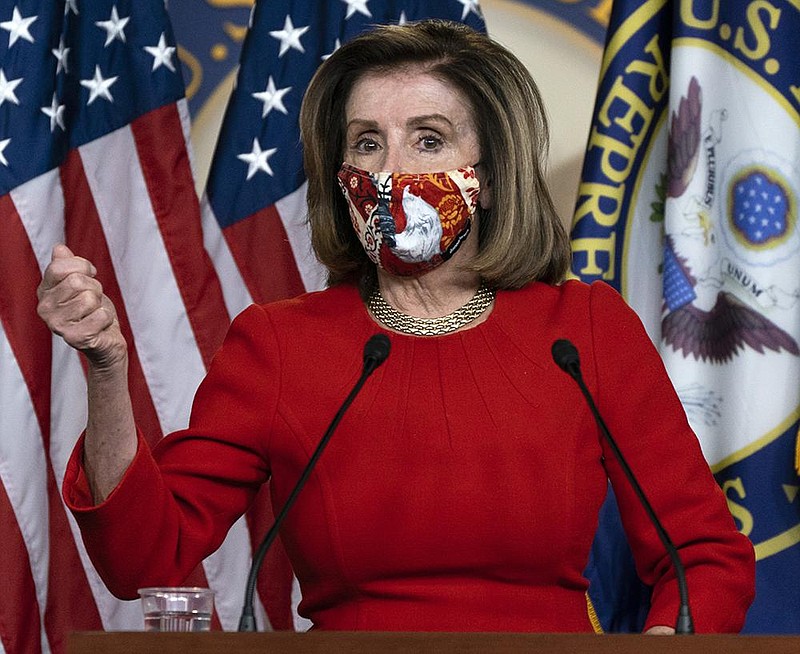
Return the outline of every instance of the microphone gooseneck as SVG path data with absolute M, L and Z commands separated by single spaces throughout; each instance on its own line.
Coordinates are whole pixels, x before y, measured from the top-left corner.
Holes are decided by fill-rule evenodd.
M 254 595 L 258 572 L 269 549 L 276 538 L 288 512 L 296 500 L 342 417 L 353 401 L 370 375 L 386 360 L 390 351 L 390 340 L 385 334 L 379 333 L 369 338 L 364 348 L 362 373 L 353 388 L 343 402 L 309 460 L 298 480 L 253 557 L 246 585 L 244 601 L 238 627 L 239 632 L 252 632 L 257 631 L 254 612 Z
M 576 381 L 590 409 L 601 432 L 611 448 L 615 456 L 656 531 L 673 564 L 679 589 L 680 605 L 675 627 L 676 634 L 694 634 L 694 627 L 689 602 L 685 571 L 677 549 L 653 509 L 644 492 L 600 414 L 581 374 L 578 350 L 569 340 L 559 339 L 554 342 L 551 350 L 553 359 L 557 365 Z

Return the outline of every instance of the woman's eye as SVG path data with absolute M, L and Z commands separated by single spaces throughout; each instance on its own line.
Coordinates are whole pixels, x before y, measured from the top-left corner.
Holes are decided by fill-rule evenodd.
M 420 138 L 419 142 L 422 149 L 426 151 L 432 151 L 438 149 L 442 144 L 442 140 L 440 137 L 432 135 L 427 135 Z
M 368 138 L 362 138 L 355 142 L 355 148 L 358 152 L 365 153 L 371 153 L 376 151 L 379 149 L 379 145 L 374 139 Z

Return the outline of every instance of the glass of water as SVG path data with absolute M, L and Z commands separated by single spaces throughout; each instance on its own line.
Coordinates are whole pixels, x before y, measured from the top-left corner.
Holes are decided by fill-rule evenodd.
M 144 617 L 144 630 L 151 632 L 201 632 L 210 630 L 213 607 L 213 591 L 207 588 L 193 587 L 153 587 L 139 589 Z

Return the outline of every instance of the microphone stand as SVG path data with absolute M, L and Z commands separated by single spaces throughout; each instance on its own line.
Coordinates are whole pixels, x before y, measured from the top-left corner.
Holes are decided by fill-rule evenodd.
M 676 575 L 680 599 L 680 606 L 675 628 L 676 634 L 694 634 L 694 627 L 689 606 L 688 590 L 686 582 L 685 571 L 676 547 L 658 518 L 639 483 L 604 421 L 582 377 L 578 352 L 574 345 L 566 339 L 558 339 L 552 346 L 553 359 L 578 385 L 602 434 L 610 446 L 623 471 L 655 529 L 664 547 L 671 559 Z

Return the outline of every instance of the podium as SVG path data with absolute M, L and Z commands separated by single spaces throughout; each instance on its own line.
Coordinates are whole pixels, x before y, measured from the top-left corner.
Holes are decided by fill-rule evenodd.
M 193 654 L 291 654 L 371 653 L 392 654 L 510 654 L 514 653 L 541 654 L 549 653 L 560 654 L 743 654 L 747 653 L 796 654 L 800 653 L 800 636 L 761 636 L 713 635 L 674 636 L 563 634 L 468 633 L 326 632 L 295 633 L 291 632 L 253 633 L 216 632 L 196 633 L 75 632 L 68 637 L 67 654 L 170 654 L 182 652 Z

